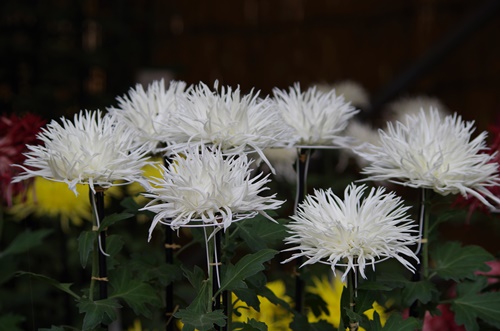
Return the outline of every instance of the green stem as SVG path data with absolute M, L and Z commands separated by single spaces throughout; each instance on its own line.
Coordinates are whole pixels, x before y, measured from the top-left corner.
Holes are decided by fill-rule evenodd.
M 356 311 L 357 291 L 357 267 L 354 267 L 354 270 L 351 271 L 349 275 L 349 280 L 348 278 L 347 284 L 349 292 L 349 296 L 350 300 L 349 301 L 350 309 L 353 314 L 352 313 L 353 317 Z M 358 330 L 359 326 L 359 321 L 353 320 L 351 317 L 349 320 L 349 329 L 350 331 L 354 331 Z
M 297 164 L 297 188 L 295 205 L 294 212 L 296 212 L 299 204 L 303 202 L 307 193 L 307 183 L 308 169 L 310 158 L 311 153 L 312 153 L 311 149 L 303 149 L 303 148 L 299 150 Z M 305 285 L 303 280 L 298 272 L 298 268 L 302 263 L 302 259 L 297 257 L 296 262 L 297 275 L 295 281 L 295 310 L 299 313 L 303 313 L 304 299 L 304 289 Z
M 227 322 L 224 330 L 232 330 L 232 292 L 227 290 L 223 292 L 223 300 L 224 312 L 227 318 Z M 222 262 L 228 266 L 229 258 L 227 250 L 230 244 L 232 236 L 232 232 L 237 232 L 237 227 L 235 230 L 230 232 L 228 228 L 224 234 L 224 238 L 225 242 L 223 248 L 227 252 L 222 252 L 225 254 L 221 254 L 224 260 Z
M 430 200 L 429 198 L 430 194 L 429 189 L 423 189 L 423 197 L 422 201 L 425 205 L 423 225 L 422 236 L 422 270 L 424 279 L 427 280 L 429 276 L 429 242 L 428 244 L 430 230 L 429 226 L 430 212 Z

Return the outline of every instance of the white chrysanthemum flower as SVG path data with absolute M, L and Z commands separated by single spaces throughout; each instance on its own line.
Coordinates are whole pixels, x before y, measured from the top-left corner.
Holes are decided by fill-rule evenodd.
M 384 117 L 389 121 L 398 122 L 405 122 L 407 116 L 418 116 L 418 115 L 422 109 L 429 112 L 433 109 L 439 112 L 441 117 L 445 116 L 450 115 L 450 113 L 442 102 L 438 99 L 434 97 L 426 96 L 417 96 L 415 97 L 405 97 L 397 100 L 389 104 L 386 108 L 384 112 Z
M 44 143 L 43 145 L 27 146 L 29 150 L 24 166 L 19 166 L 25 170 L 15 180 L 20 181 L 31 177 L 40 176 L 47 179 L 67 183 L 70 189 L 77 195 L 76 184 L 89 184 L 93 191 L 95 186 L 106 188 L 115 185 L 121 185 L 136 181 L 142 181 L 141 174 L 141 168 L 146 164 L 145 157 L 146 151 L 135 144 L 131 130 L 121 124 L 117 123 L 115 118 L 109 115 L 101 116 L 101 111 L 82 111 L 75 115 L 73 121 L 61 117 L 61 124 L 54 120 L 45 127 L 37 137 Z
M 297 148 L 270 148 L 263 151 L 269 161 L 273 166 L 276 170 L 276 178 L 283 179 L 291 183 L 295 183 L 297 175 L 294 166 L 296 162 L 297 158 Z
M 380 145 L 371 145 L 368 151 L 360 152 L 362 156 L 369 160 L 371 164 L 363 169 L 362 173 L 369 176 L 366 180 L 387 180 L 394 183 L 417 188 L 429 188 L 442 195 L 461 193 L 464 196 L 471 195 L 477 198 L 492 208 L 494 206 L 486 199 L 490 199 L 499 206 L 500 200 L 491 193 L 488 187 L 500 185 L 500 179 L 498 173 L 498 163 L 493 162 L 494 156 L 483 152 L 488 149 L 485 141 L 487 133 L 483 132 L 473 139 L 474 122 L 465 122 L 456 113 L 442 118 L 437 110 L 431 109 L 428 113 L 423 110 L 417 115 L 407 117 L 406 122 L 389 123 L 386 131 L 380 130 Z
M 277 209 L 284 202 L 274 199 L 276 194 L 269 196 L 258 195 L 269 188 L 265 186 L 270 180 L 261 173 L 255 177 L 251 176 L 250 161 L 245 154 L 226 157 L 219 149 L 209 149 L 203 146 L 185 151 L 173 157 L 168 168 L 161 166 L 163 177 L 152 179 L 151 184 L 145 196 L 153 199 L 144 209 L 156 213 L 150 228 L 149 239 L 158 222 L 167 225 L 175 229 L 185 226 L 215 226 L 227 229 L 233 222 L 252 217 L 259 213 L 268 217 L 264 210 Z
M 346 101 L 351 103 L 353 106 L 362 108 L 363 109 L 367 109 L 370 104 L 370 98 L 368 92 L 359 83 L 349 80 L 344 81 L 340 81 L 333 84 L 318 84 L 317 88 L 327 93 L 334 89 L 337 95 L 342 95 Z
M 169 142 L 161 141 L 161 137 L 165 136 L 165 132 L 168 128 L 167 124 L 169 120 L 170 113 L 176 109 L 178 98 L 183 98 L 186 87 L 186 83 L 181 81 L 171 81 L 169 86 L 166 90 L 163 80 L 151 82 L 146 91 L 140 83 L 136 85 L 135 89 L 130 89 L 127 96 L 117 97 L 118 104 L 118 108 L 112 107 L 108 108 L 109 113 L 116 116 L 117 120 L 121 121 L 134 130 L 139 142 L 146 144 L 148 149 L 153 153 L 159 152 L 161 148 L 160 144 Z
M 352 138 L 349 145 L 343 146 L 341 157 L 338 168 L 341 169 L 345 169 L 350 158 L 354 159 L 359 167 L 365 167 L 369 162 L 358 153 L 354 151 L 362 152 L 368 150 L 370 145 L 378 145 L 380 138 L 377 130 L 373 129 L 371 125 L 354 120 L 350 122 L 345 131 L 345 136 Z
M 299 257 L 304 257 L 308 259 L 301 265 L 313 264 L 319 262 L 331 265 L 333 272 L 337 266 L 347 266 L 342 278 L 343 282 L 351 269 L 358 267 L 361 275 L 366 278 L 364 270 L 367 264 L 372 264 L 373 268 L 375 263 L 388 258 L 395 258 L 409 270 L 414 271 L 414 266 L 406 259 L 410 257 L 418 261 L 417 257 L 408 246 L 415 244 L 419 240 L 413 219 L 409 219 L 406 213 L 409 208 L 403 205 L 403 201 L 392 192 L 386 193 L 384 187 L 372 188 L 364 199 L 365 185 L 358 186 L 351 184 L 345 189 L 344 200 L 334 194 L 332 190 L 315 190 L 314 195 L 307 195 L 304 201 L 300 204 L 296 214 L 292 216 L 292 220 L 287 226 L 291 235 L 285 239 L 285 243 L 296 246 L 285 251 L 297 251 L 288 259 L 284 263 Z
M 295 139 L 298 145 L 305 146 L 331 146 L 335 145 L 335 140 L 340 138 L 342 132 L 346 127 L 349 121 L 358 111 L 350 103 L 345 101 L 344 97 L 336 94 L 335 89 L 328 92 L 321 91 L 314 86 L 302 93 L 298 82 L 292 87 L 290 87 L 289 92 L 275 88 L 273 91 L 278 108 L 281 112 L 285 122 L 294 129 Z
M 218 84 L 216 80 L 213 90 L 203 83 L 193 87 L 180 102 L 176 113 L 172 116 L 165 140 L 172 142 L 171 149 L 175 152 L 191 147 L 203 144 L 207 145 L 211 144 L 219 146 L 227 154 L 235 154 L 256 152 L 265 160 L 263 153 L 264 148 L 287 146 L 291 144 L 291 129 L 285 125 L 274 105 L 269 98 L 262 99 L 252 91 L 248 94 L 242 95 L 239 87 L 234 90 L 230 87 L 222 87 L 218 91 Z

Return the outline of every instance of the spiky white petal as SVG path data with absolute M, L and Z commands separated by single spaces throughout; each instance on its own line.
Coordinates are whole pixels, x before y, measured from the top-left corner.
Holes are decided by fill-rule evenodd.
M 112 107 L 108 108 L 109 113 L 115 115 L 119 121 L 121 121 L 134 130 L 139 142 L 144 143 L 151 152 L 155 153 L 161 150 L 160 145 L 162 143 L 166 144 L 169 142 L 160 140 L 165 136 L 165 130 L 168 130 L 168 124 L 170 113 L 176 110 L 178 99 L 184 97 L 186 87 L 186 83 L 181 81 L 171 81 L 167 89 L 163 80 L 158 81 L 153 81 L 145 90 L 143 86 L 139 84 L 129 90 L 128 94 L 121 97 L 117 97 L 118 107 Z
M 487 188 L 500 185 L 500 179 L 498 173 L 498 163 L 493 162 L 495 155 L 484 153 L 487 149 L 486 140 L 487 133 L 483 132 L 476 137 L 471 138 L 475 129 L 473 121 L 465 122 L 456 113 L 442 118 L 437 110 L 432 109 L 428 112 L 421 110 L 418 115 L 408 116 L 405 123 L 399 122 L 389 123 L 386 130 L 380 130 L 380 145 L 371 145 L 367 151 L 360 151 L 360 154 L 372 163 L 363 169 L 362 173 L 368 175 L 367 180 L 387 180 L 394 183 L 417 188 L 429 188 L 442 195 L 452 194 L 473 195 L 491 208 L 500 205 L 500 199 L 492 194 Z
M 238 154 L 244 152 L 256 152 L 264 158 L 263 149 L 273 147 L 282 147 L 290 145 L 291 129 L 283 123 L 279 113 L 274 107 L 269 98 L 260 98 L 258 93 L 242 94 L 239 87 L 234 90 L 230 87 L 222 87 L 218 90 L 218 82 L 215 82 L 213 90 L 201 82 L 190 90 L 179 104 L 177 111 L 172 115 L 169 128 L 164 139 L 172 142 L 171 151 L 179 151 L 191 146 L 206 144 L 218 145 L 226 154 Z
M 169 225 L 174 229 L 185 226 L 217 226 L 226 229 L 234 222 L 254 216 L 258 213 L 266 215 L 264 211 L 278 208 L 284 202 L 274 199 L 276 194 L 269 196 L 258 195 L 269 189 L 264 185 L 269 182 L 268 175 L 264 177 L 262 173 L 254 177 L 251 176 L 250 161 L 246 154 L 226 156 L 218 149 L 207 149 L 204 145 L 184 151 L 174 156 L 168 169 L 161 164 L 162 178 L 151 179 L 151 184 L 145 196 L 154 199 L 142 209 L 151 211 L 156 214 L 151 225 L 149 238 L 158 223 Z
M 290 87 L 289 92 L 275 88 L 273 91 L 276 103 L 278 108 L 281 112 L 285 122 L 294 129 L 294 137 L 298 145 L 315 146 L 330 146 L 335 145 L 335 140 L 340 138 L 342 132 L 346 127 L 349 121 L 358 111 L 350 103 L 345 101 L 344 97 L 336 94 L 335 90 L 331 90 L 327 92 L 319 90 L 314 86 L 309 88 L 305 92 L 301 91 L 300 84 L 296 83 L 293 87 Z
M 418 261 L 417 257 L 408 246 L 415 244 L 418 239 L 415 223 L 406 214 L 409 207 L 404 206 L 402 200 L 392 192 L 386 193 L 384 187 L 371 188 L 367 196 L 363 197 L 366 190 L 366 185 L 357 186 L 352 184 L 345 189 L 343 200 L 334 194 L 332 190 L 315 190 L 313 195 L 307 195 L 290 222 L 287 226 L 291 235 L 285 239 L 285 243 L 296 246 L 285 251 L 297 251 L 286 262 L 299 257 L 303 257 L 307 259 L 302 265 L 313 264 L 319 262 L 330 264 L 334 273 L 336 267 L 341 266 L 347 267 L 342 277 L 343 281 L 353 267 L 357 266 L 362 277 L 366 278 L 364 270 L 367 264 L 372 264 L 373 268 L 376 262 L 386 258 L 395 258 L 408 269 L 413 271 L 414 267 L 406 258 L 412 258 Z
M 61 117 L 61 124 L 54 120 L 46 126 L 38 136 L 44 145 L 26 146 L 30 151 L 26 154 L 27 158 L 23 165 L 24 172 L 17 176 L 16 181 L 20 181 L 31 177 L 40 176 L 47 179 L 67 183 L 70 189 L 77 195 L 76 184 L 89 184 L 93 190 L 94 185 L 106 188 L 117 185 L 116 181 L 122 181 L 120 185 L 136 181 L 142 181 L 141 168 L 146 164 L 145 157 L 146 151 L 135 144 L 132 134 L 128 128 L 116 122 L 115 118 L 109 115 L 101 116 L 101 111 L 82 111 L 75 115 L 73 121 Z

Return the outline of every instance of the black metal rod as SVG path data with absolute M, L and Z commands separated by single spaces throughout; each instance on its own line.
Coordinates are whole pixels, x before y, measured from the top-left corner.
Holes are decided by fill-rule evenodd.
M 173 281 L 167 285 L 165 290 L 166 310 L 166 315 L 167 319 L 166 330 L 169 331 L 173 331 L 175 326 L 173 317 L 174 309 L 174 290 Z M 173 264 L 173 253 L 174 247 L 173 234 L 174 232 L 168 225 L 165 229 L 165 237 L 164 241 L 165 247 L 165 261 L 168 265 Z
M 297 188 L 297 192 L 294 212 L 296 212 L 298 205 L 304 201 L 307 190 L 307 177 L 309 157 L 312 150 L 301 148 L 298 155 L 297 166 L 298 177 Z M 298 313 L 302 313 L 304 308 L 304 292 L 305 284 L 298 271 L 299 268 L 302 263 L 302 258 L 298 257 L 296 260 L 295 296 L 295 309 Z
M 426 243 L 422 242 L 428 238 L 421 237 L 418 246 L 416 254 L 418 260 L 415 264 L 415 272 L 412 277 L 412 282 L 418 282 L 422 280 L 422 246 Z M 425 232 L 423 226 L 426 224 L 423 222 L 425 215 L 427 206 L 426 205 L 426 193 L 427 189 L 423 188 L 419 191 L 420 208 L 419 206 L 419 232 L 423 235 Z M 420 318 L 419 305 L 420 307 L 418 300 L 412 303 L 409 309 L 409 316 L 411 317 Z

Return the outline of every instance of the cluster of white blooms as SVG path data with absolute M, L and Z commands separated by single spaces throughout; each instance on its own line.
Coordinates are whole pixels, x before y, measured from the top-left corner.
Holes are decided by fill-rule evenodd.
M 146 90 L 139 84 L 126 95 L 117 98 L 118 106 L 109 108 L 105 116 L 99 111 L 82 111 L 71 120 L 65 118 L 49 123 L 38 136 L 43 146 L 28 146 L 27 159 L 17 181 L 37 176 L 67 183 L 76 194 L 75 184 L 82 183 L 103 188 L 136 181 L 144 184 L 151 202 L 143 209 L 156 213 L 149 234 L 160 222 L 174 229 L 184 226 L 213 226 L 226 229 L 234 222 L 280 207 L 284 201 L 276 200 L 274 194 L 262 196 L 270 177 L 252 172 L 250 155 L 257 155 L 272 167 L 266 157 L 273 149 L 286 148 L 285 167 L 275 167 L 290 170 L 298 148 L 338 148 L 346 135 L 346 129 L 357 111 L 337 90 L 312 87 L 302 91 L 298 83 L 286 90 L 274 89 L 272 96 L 260 97 L 258 92 L 243 93 L 240 88 L 221 86 L 216 81 L 212 89 L 204 83 L 188 86 L 185 82 L 173 81 L 167 88 L 162 80 L 150 84 Z M 363 159 L 363 174 L 370 176 L 366 180 L 387 181 L 413 187 L 430 188 L 441 194 L 457 193 L 474 196 L 492 208 L 498 208 L 500 201 L 487 188 L 500 185 L 497 163 L 492 162 L 494 156 L 484 153 L 486 132 L 473 139 L 474 122 L 465 122 L 456 114 L 443 117 L 437 110 L 429 109 L 408 115 L 378 132 L 359 133 L 365 126 L 347 132 L 359 137 L 368 136 L 370 141 L 351 148 Z M 363 201 L 362 195 L 366 188 L 352 185 L 346 189 L 344 202 L 330 191 L 318 191 L 307 197 L 288 226 L 291 235 L 285 242 L 296 246 L 288 250 L 299 250 L 290 258 L 307 257 L 305 264 L 324 262 L 335 266 L 359 267 L 361 275 L 366 264 L 393 257 L 412 270 L 411 264 L 403 256 L 417 259 L 408 247 L 419 239 L 405 213 L 407 209 L 393 193 L 388 194 L 382 189 L 372 189 Z M 171 158 L 167 166 L 160 166 L 161 177 L 145 182 L 141 171 L 150 155 L 160 153 Z

